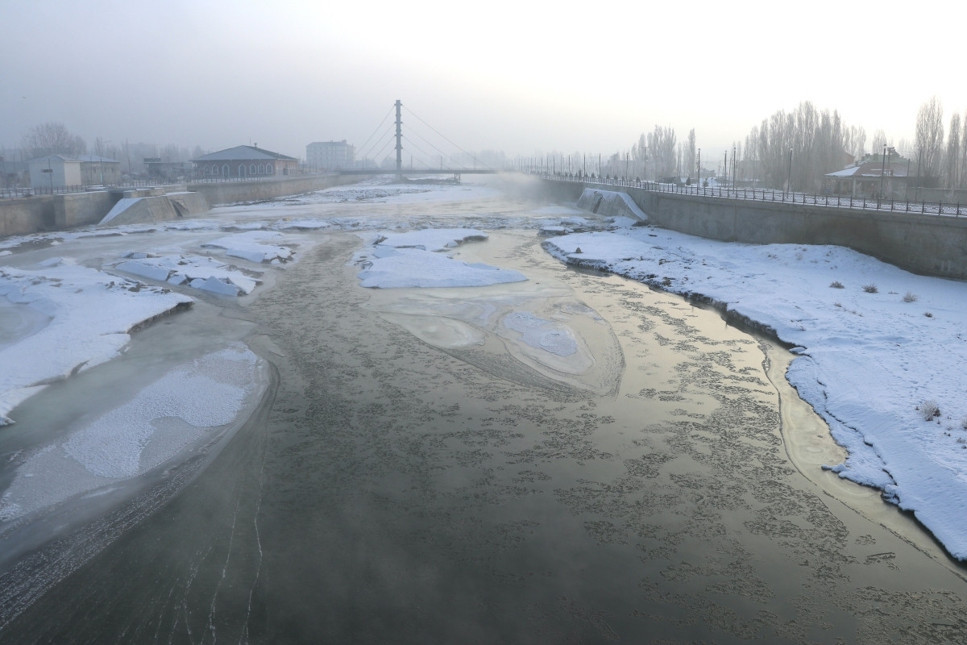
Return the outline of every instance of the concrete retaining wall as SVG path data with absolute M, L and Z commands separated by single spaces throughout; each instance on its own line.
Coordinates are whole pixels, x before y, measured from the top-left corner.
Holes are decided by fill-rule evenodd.
M 56 197 L 51 196 L 3 200 L 0 204 L 0 237 L 31 233 L 54 228 L 55 224 L 55 203 Z
M 188 191 L 200 193 L 210 205 L 266 201 L 285 196 L 306 193 L 334 186 L 357 183 L 361 180 L 359 176 L 324 175 L 326 176 L 295 177 L 266 181 L 188 184 Z
M 110 224 L 156 221 L 204 213 L 212 206 L 229 203 L 266 201 L 289 195 L 304 193 L 339 185 L 357 183 L 361 177 L 328 175 L 307 177 L 290 177 L 266 181 L 193 184 L 189 186 L 141 189 L 129 191 L 104 191 L 0 200 L 0 237 L 63 229 L 101 222 L 122 199 L 143 198 L 132 212 L 111 219 Z
M 725 241 L 761 244 L 777 243 L 826 244 L 847 247 L 919 274 L 967 280 L 967 218 L 961 218 L 826 207 L 662 193 L 640 189 L 587 184 L 589 188 L 627 193 L 654 225 L 688 234 Z M 583 189 L 584 184 L 547 181 L 548 189 L 560 195 L 562 199 L 574 199 L 575 185 Z

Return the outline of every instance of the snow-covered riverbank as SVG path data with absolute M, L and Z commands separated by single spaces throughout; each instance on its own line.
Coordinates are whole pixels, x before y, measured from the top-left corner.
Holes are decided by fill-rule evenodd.
M 748 245 L 708 240 L 650 227 L 633 226 L 631 222 L 612 231 L 572 234 L 549 239 L 544 247 L 567 263 L 611 271 L 671 292 L 721 303 L 730 311 L 771 330 L 798 354 L 786 375 L 802 396 L 826 420 L 836 441 L 848 449 L 849 455 L 843 464 L 828 464 L 839 476 L 883 490 L 885 498 L 910 511 L 957 559 L 967 559 L 967 384 L 962 367 L 967 361 L 967 284 L 915 275 L 841 247 L 793 245 Z

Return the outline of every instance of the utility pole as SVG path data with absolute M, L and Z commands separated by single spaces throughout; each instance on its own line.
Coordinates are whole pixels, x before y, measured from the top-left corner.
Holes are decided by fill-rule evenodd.
M 886 153 L 887 147 L 884 143 L 883 148 L 883 152 L 881 156 L 881 169 L 880 186 L 878 194 L 877 202 L 877 206 L 879 207 L 883 193 L 884 187 L 884 177 L 885 173 Z
M 395 103 L 396 115 L 396 169 L 398 178 L 402 178 L 402 131 L 401 108 L 401 101 L 397 99 Z

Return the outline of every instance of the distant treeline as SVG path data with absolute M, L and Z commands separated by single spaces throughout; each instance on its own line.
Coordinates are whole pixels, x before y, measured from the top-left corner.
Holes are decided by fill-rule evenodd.
M 652 132 L 642 134 L 627 152 L 618 152 L 588 168 L 585 160 L 584 170 L 602 175 L 660 181 L 671 178 L 690 179 L 695 182 L 713 175 L 725 181 L 800 191 L 819 192 L 823 187 L 825 175 L 863 161 L 882 160 L 885 153 L 890 164 L 902 162 L 920 187 L 967 188 L 967 119 L 956 113 L 952 115 L 946 135 L 943 120 L 943 110 L 937 98 L 932 98 L 918 110 L 915 141 L 890 142 L 882 131 L 876 131 L 868 149 L 866 132 L 863 128 L 844 124 L 837 111 L 819 110 L 807 100 L 790 112 L 780 110 L 753 127 L 744 141 L 733 142 L 732 148 L 716 158 L 704 157 L 696 144 L 695 129 L 690 130 L 686 140 L 680 144 L 672 127 L 655 126 Z

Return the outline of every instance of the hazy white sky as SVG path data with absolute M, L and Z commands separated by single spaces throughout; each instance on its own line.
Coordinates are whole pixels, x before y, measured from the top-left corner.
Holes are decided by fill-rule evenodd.
M 0 0 L 0 146 L 15 147 L 30 128 L 46 121 L 60 122 L 87 141 L 166 143 L 213 150 L 251 143 L 301 159 L 308 142 L 345 139 L 361 149 L 397 100 L 465 151 L 499 149 L 513 157 L 553 152 L 603 154 L 629 150 L 640 134 L 660 125 L 674 127 L 681 142 L 694 127 L 703 155 L 719 154 L 777 110 L 791 111 L 808 99 L 820 110 L 838 110 L 846 125 L 866 128 L 868 147 L 875 131 L 883 129 L 894 144 L 912 138 L 918 108 L 935 95 L 943 105 L 945 127 L 954 112 L 967 112 L 967 86 L 961 74 L 962 9 L 937 0 L 921 0 L 915 4 L 818 0 L 796 3 L 769 1 L 618 2 L 499 0 L 475 3 L 429 0 L 252 1 L 246 0 Z M 423 125 L 404 117 L 404 128 Z

